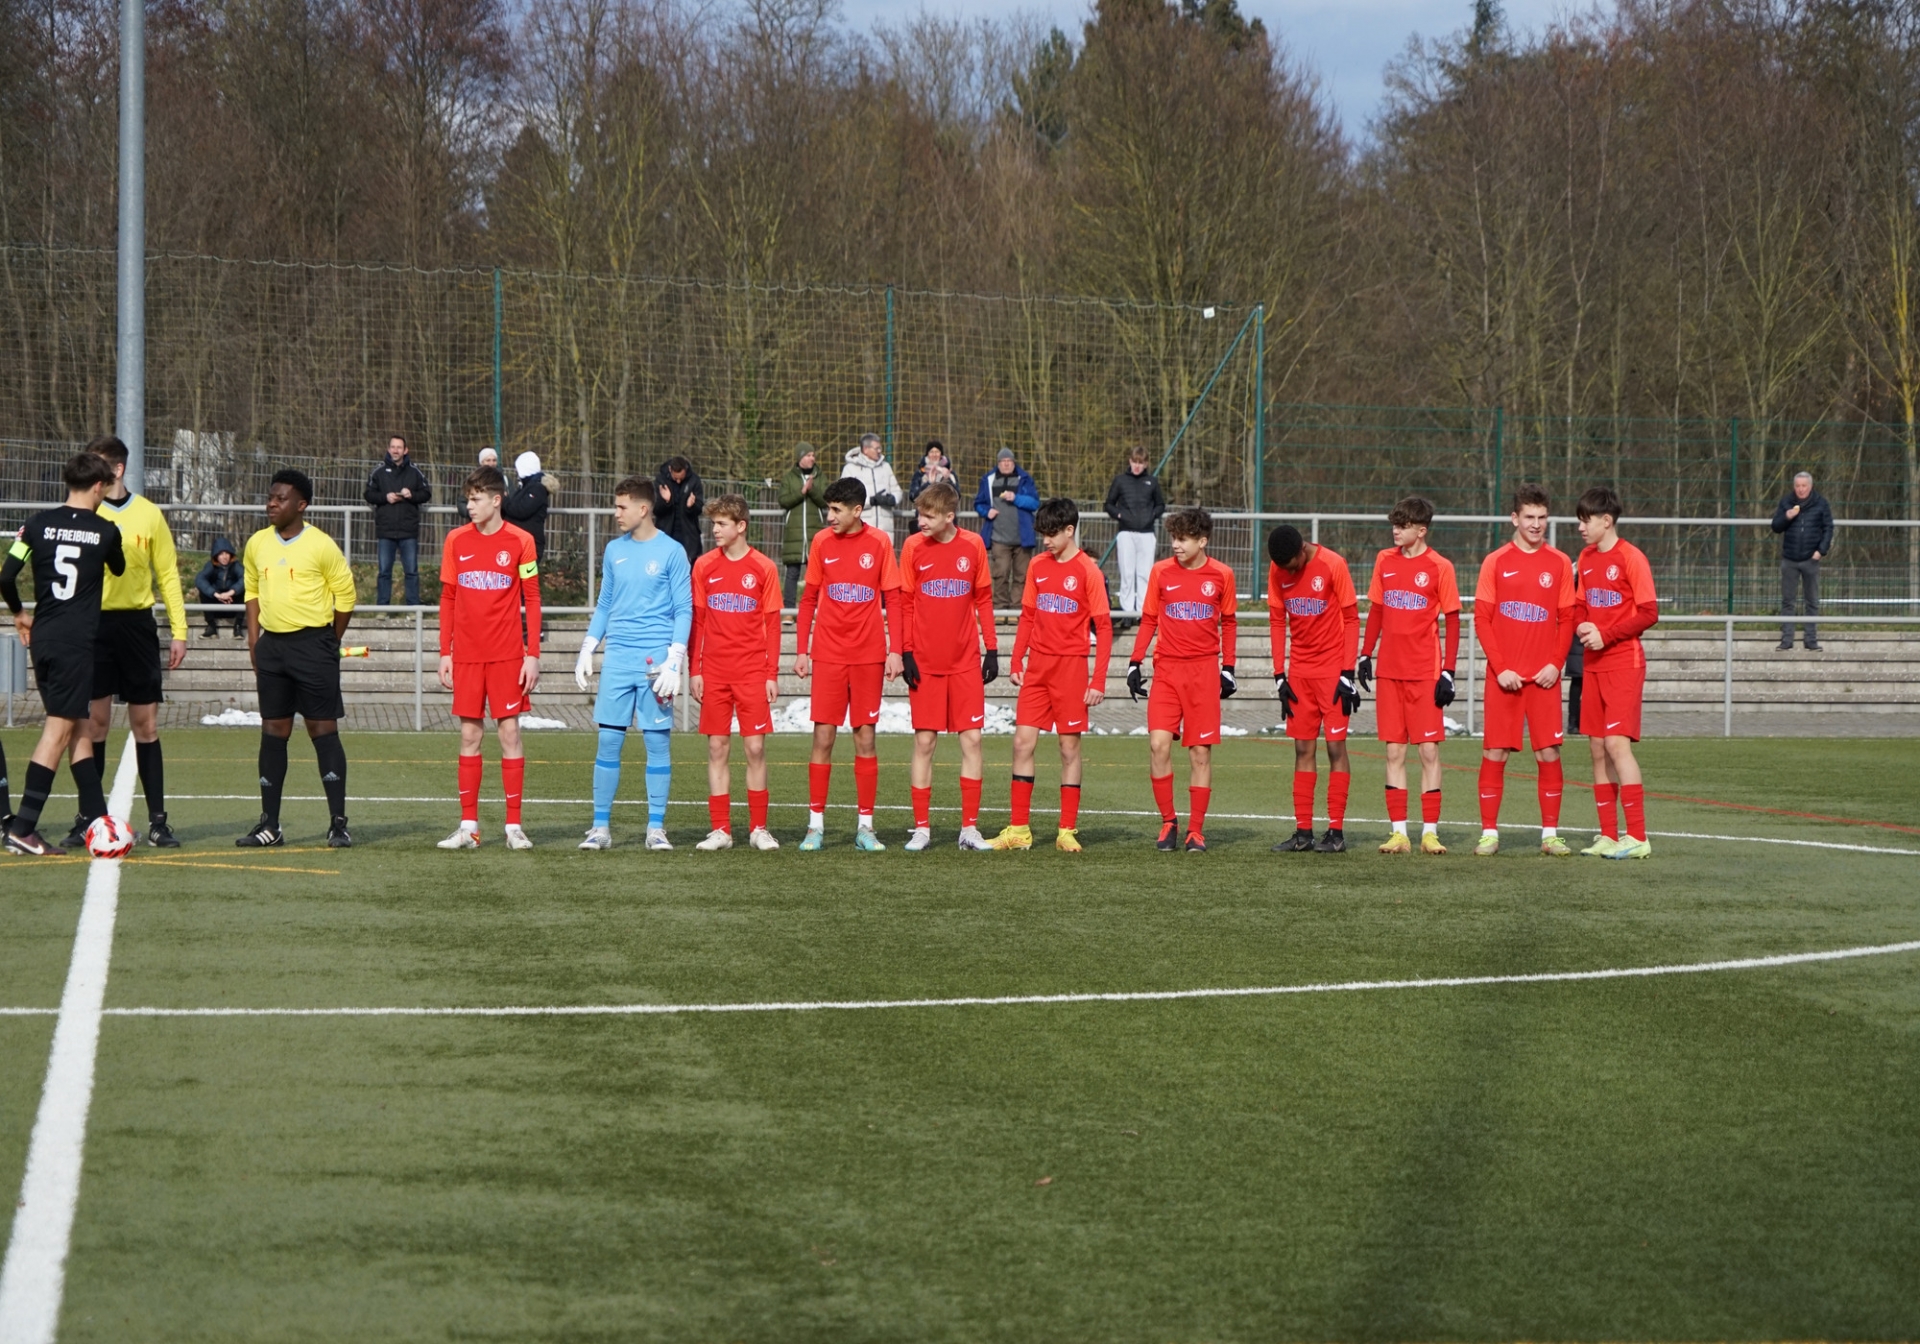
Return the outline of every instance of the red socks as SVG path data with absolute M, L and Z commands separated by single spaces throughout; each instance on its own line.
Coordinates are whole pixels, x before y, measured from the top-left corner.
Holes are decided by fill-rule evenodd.
M 1063 784 L 1060 788 L 1060 828 L 1066 830 L 1076 830 L 1080 802 L 1081 788 L 1076 784 Z
M 524 788 L 525 758 L 503 758 L 500 765 L 505 797 L 505 819 L 507 825 L 520 825 L 522 820 L 522 803 Z M 476 776 L 476 788 L 479 782 Z
M 731 833 L 730 816 L 730 792 L 709 795 L 710 829 Z
M 1638 841 L 1647 839 L 1644 810 L 1644 790 L 1642 784 L 1621 784 L 1619 788 L 1619 797 L 1625 816 L 1625 831 L 1628 838 Z
M 831 762 L 820 764 L 809 764 L 809 804 L 811 812 L 815 814 L 823 813 L 828 801 L 833 767 Z
M 1423 823 L 1435 826 L 1440 821 L 1442 800 L 1442 790 L 1423 791 L 1421 797 L 1422 803 Z
M 1011 782 L 1010 824 L 1014 826 L 1026 826 L 1030 824 L 1031 797 L 1035 784 L 1034 777 L 1014 775 Z
M 1351 772 L 1341 771 L 1330 774 L 1328 793 L 1329 828 L 1344 831 L 1344 820 L 1351 783 Z
M 1594 793 L 1599 825 L 1602 835 L 1607 838 L 1617 840 L 1619 836 L 1617 818 L 1615 807 L 1616 786 L 1610 783 L 1595 783 Z
M 859 816 L 871 821 L 877 796 L 879 764 L 877 756 L 856 756 L 854 760 L 857 806 Z
M 1312 771 L 1295 771 L 1293 777 L 1293 799 L 1296 821 L 1296 830 L 1312 831 L 1314 818 L 1313 804 L 1317 782 L 1317 773 Z
M 483 774 L 483 757 L 476 755 L 462 755 L 458 756 L 458 790 L 462 821 L 477 823 L 478 798 Z
M 1187 830 L 1189 835 L 1203 835 L 1205 818 L 1210 801 L 1211 788 L 1190 787 L 1190 816 Z
M 1563 789 L 1563 762 L 1557 759 L 1538 764 L 1537 791 L 1543 828 L 1557 828 L 1560 814 Z
M 961 824 L 963 828 L 977 826 L 980 809 L 982 783 L 981 779 L 972 779 L 962 776 L 959 780 L 961 804 Z
M 769 791 L 749 789 L 747 793 L 750 823 L 750 829 L 765 829 L 767 825 L 769 800 Z
M 1388 786 L 1385 790 L 1386 805 L 1389 822 L 1404 825 L 1408 818 L 1409 797 L 1407 789 Z
M 1482 757 L 1479 774 L 1479 796 L 1482 830 L 1496 830 L 1504 787 L 1505 761 Z
M 1169 822 L 1175 820 L 1173 775 L 1161 777 L 1150 777 L 1154 796 L 1163 822 Z
M 914 826 L 918 829 L 930 829 L 930 813 L 932 790 L 931 786 L 923 787 L 911 787 Z

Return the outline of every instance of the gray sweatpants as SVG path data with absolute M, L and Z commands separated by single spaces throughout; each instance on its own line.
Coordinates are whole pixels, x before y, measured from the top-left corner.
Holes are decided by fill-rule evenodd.
M 1791 645 L 1796 596 L 1804 591 L 1804 611 L 1807 618 L 1803 626 L 1804 642 L 1809 648 L 1818 645 L 1817 623 L 1812 619 L 1819 615 L 1819 579 L 1820 561 L 1813 560 L 1795 561 L 1781 559 L 1781 605 L 1779 614 L 1783 619 L 1781 630 L 1781 645 Z

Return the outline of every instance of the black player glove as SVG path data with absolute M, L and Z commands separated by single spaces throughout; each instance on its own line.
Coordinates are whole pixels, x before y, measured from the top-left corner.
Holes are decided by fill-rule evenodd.
M 920 685 L 921 675 L 913 652 L 909 651 L 902 654 L 903 670 L 903 678 L 910 691 L 917 691 Z
M 1361 656 L 1358 662 L 1356 670 L 1356 675 L 1358 687 L 1361 691 L 1371 692 L 1374 673 L 1372 656 Z
M 1235 694 L 1237 687 L 1233 666 L 1223 666 L 1220 675 L 1220 695 L 1222 699 L 1230 698 Z
M 1454 673 L 1450 670 L 1444 670 L 1439 674 L 1434 693 L 1434 702 L 1436 707 L 1443 708 L 1450 706 L 1455 697 L 1454 682 Z
M 1130 661 L 1126 680 L 1131 699 L 1136 702 L 1146 693 L 1146 685 L 1141 663 Z
M 1280 704 L 1281 719 L 1283 723 L 1289 719 L 1298 703 L 1298 696 L 1290 687 L 1287 675 L 1283 672 L 1276 676 L 1276 697 Z
M 996 680 L 999 674 L 999 663 L 997 649 L 987 649 L 982 656 L 981 673 L 983 685 L 990 684 Z
M 1358 712 L 1361 705 L 1361 697 L 1355 681 L 1355 670 L 1350 669 L 1341 671 L 1336 691 L 1336 699 L 1344 714 L 1350 717 Z

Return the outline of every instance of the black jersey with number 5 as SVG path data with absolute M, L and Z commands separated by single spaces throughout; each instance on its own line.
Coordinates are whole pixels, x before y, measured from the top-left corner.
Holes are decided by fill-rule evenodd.
M 121 534 L 115 523 L 97 514 L 69 506 L 60 506 L 32 515 L 11 545 L 0 569 L 0 594 L 12 612 L 22 608 L 16 577 L 30 558 L 33 567 L 36 603 L 32 638 L 36 649 L 45 641 L 91 647 L 98 625 L 105 570 L 119 576 L 126 569 Z

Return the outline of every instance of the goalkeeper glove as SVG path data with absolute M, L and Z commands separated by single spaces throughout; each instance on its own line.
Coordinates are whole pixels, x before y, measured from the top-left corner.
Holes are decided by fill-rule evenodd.
M 1146 690 L 1145 681 L 1141 663 L 1130 661 L 1126 680 L 1131 699 L 1137 702 Z
M 1287 675 L 1284 672 L 1276 676 L 1276 696 L 1280 703 L 1282 722 L 1286 722 L 1290 717 L 1298 701 L 1297 695 L 1290 687 Z
M 1373 661 L 1371 655 L 1361 656 L 1358 662 L 1356 672 L 1358 686 L 1361 691 L 1371 691 L 1373 679 Z
M 1454 682 L 1454 673 L 1450 670 L 1443 670 L 1440 674 L 1435 686 L 1434 701 L 1436 707 L 1443 708 L 1450 706 L 1455 697 Z
M 594 636 L 586 635 L 583 641 L 574 671 L 575 680 L 580 689 L 584 691 L 590 689 L 590 682 L 593 675 L 593 653 L 597 642 Z
M 914 653 L 909 651 L 902 654 L 902 677 L 910 691 L 917 691 L 920 685 L 921 675 Z
M 672 644 L 669 649 L 668 656 L 652 677 L 652 687 L 656 699 L 663 702 L 671 700 L 678 690 L 680 674 L 687 648 L 684 644 Z
M 1220 695 L 1222 699 L 1230 698 L 1235 694 L 1237 687 L 1233 666 L 1223 666 L 1220 675 Z
M 1361 705 L 1361 697 L 1355 683 L 1355 670 L 1350 669 L 1340 672 L 1336 692 L 1336 699 L 1343 713 L 1350 717 L 1358 712 Z
M 981 672 L 983 685 L 990 684 L 996 680 L 999 674 L 999 662 L 997 649 L 989 649 L 984 652 L 982 659 Z

